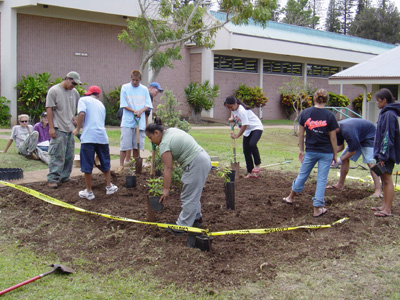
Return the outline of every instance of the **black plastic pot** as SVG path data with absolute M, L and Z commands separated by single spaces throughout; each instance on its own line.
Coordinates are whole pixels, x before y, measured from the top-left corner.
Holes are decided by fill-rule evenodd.
M 225 186 L 226 204 L 227 209 L 231 209 L 234 210 L 235 208 L 235 182 L 227 182 Z
M 161 211 L 163 208 L 163 204 L 159 202 L 160 198 L 160 196 L 149 196 L 149 200 L 151 209 L 154 211 Z
M 236 171 L 234 170 L 230 170 L 230 173 L 227 173 L 227 177 L 229 178 L 230 182 L 234 182 L 235 181 L 235 177 Z
M 381 165 L 381 164 L 377 163 L 379 164 L 375 164 L 371 169 L 377 176 L 381 176 L 385 173 L 387 173 L 387 171 L 386 167 Z
M 14 180 L 23 178 L 23 169 L 19 168 L 0 168 L 0 180 Z
M 136 176 L 134 175 L 126 175 L 126 186 L 127 188 L 131 188 L 136 187 Z
M 203 235 L 197 235 L 196 238 L 195 247 L 201 249 L 199 250 L 208 252 L 211 250 L 211 246 L 213 238 L 214 237 Z

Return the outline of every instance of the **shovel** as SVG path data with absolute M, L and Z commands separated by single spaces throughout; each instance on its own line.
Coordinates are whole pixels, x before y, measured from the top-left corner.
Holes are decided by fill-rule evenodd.
M 292 161 L 292 159 L 286 159 L 285 161 L 278 163 L 271 164 L 263 166 L 261 166 L 261 168 L 265 168 L 275 166 L 284 164 L 289 163 L 293 162 Z
M 235 179 L 238 180 L 239 178 L 239 171 L 240 167 L 238 162 L 236 160 L 236 146 L 235 139 L 232 139 L 233 147 L 233 158 L 234 160 L 232 164 L 231 162 L 231 169 L 235 171 Z M 232 133 L 234 133 L 234 128 L 236 124 L 236 121 L 228 124 L 231 126 Z
M 141 174 L 142 172 L 142 159 L 140 156 L 140 147 L 139 124 L 140 116 L 139 118 L 135 117 L 136 125 L 136 136 L 137 144 L 138 156 L 139 157 L 135 158 L 135 166 L 136 174 Z
M 54 268 L 52 270 L 45 273 L 43 273 L 34 277 L 30 279 L 13 286 L 2 291 L 0 291 L 0 295 L 2 295 L 10 291 L 15 289 L 32 282 L 42 278 L 58 270 L 59 272 L 70 274 L 68 273 L 72 273 L 75 271 L 73 269 L 63 265 L 53 264 L 49 266 Z
M 152 150 L 151 165 L 150 174 L 151 178 L 154 178 L 155 176 L 155 165 L 154 167 L 155 161 L 156 146 L 153 142 L 152 144 Z

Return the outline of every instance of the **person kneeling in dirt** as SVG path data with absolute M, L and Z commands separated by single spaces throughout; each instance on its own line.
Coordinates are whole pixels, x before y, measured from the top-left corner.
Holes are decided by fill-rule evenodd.
M 92 189 L 92 172 L 96 153 L 100 162 L 99 169 L 103 172 L 106 182 L 106 194 L 109 195 L 115 193 L 118 189 L 118 187 L 112 184 L 111 181 L 109 145 L 108 138 L 105 128 L 105 115 L 106 113 L 104 105 L 98 100 L 100 96 L 101 92 L 100 88 L 96 86 L 90 86 L 88 92 L 78 101 L 78 116 L 77 127 L 73 130 L 73 134 L 76 136 L 80 133 L 80 128 L 83 126 L 82 134 L 80 138 L 81 142 L 80 156 L 81 170 L 85 175 L 85 179 L 86 189 L 79 192 L 79 197 L 91 200 L 95 198 Z
M 159 200 L 165 204 L 166 200 L 169 196 L 169 192 L 172 178 L 173 159 L 182 165 L 183 173 L 181 179 L 183 184 L 181 194 L 182 210 L 176 223 L 177 225 L 193 227 L 201 227 L 202 223 L 201 205 L 200 201 L 204 185 L 211 168 L 211 159 L 205 150 L 201 147 L 197 143 L 192 136 L 181 130 L 176 128 L 163 129 L 160 118 L 156 118 L 153 123 L 147 126 L 145 132 L 151 142 L 159 146 L 160 153 L 164 166 L 164 170 L 163 174 L 164 180 L 163 194 Z M 173 231 L 175 234 L 180 232 Z
M 37 147 L 37 143 L 39 135 L 29 123 L 29 116 L 26 114 L 22 114 L 18 116 L 19 125 L 15 125 L 12 129 L 11 135 L 9 140 L 3 153 L 7 152 L 13 141 L 15 141 L 15 144 L 18 150 L 18 154 L 23 155 L 27 158 L 32 159 L 38 160 L 40 159 L 44 162 L 48 164 L 49 160 L 48 154 Z
M 350 160 L 356 162 L 361 154 L 363 157 L 363 162 L 367 164 L 370 169 L 375 163 L 375 160 L 373 156 L 373 148 L 376 130 L 375 124 L 367 120 L 355 118 L 349 118 L 338 122 L 339 127 L 336 131 L 337 137 L 338 152 L 344 150 L 334 167 L 341 165 L 340 170 L 340 177 L 338 183 L 327 187 L 327 189 L 340 189 L 344 188 L 345 180 L 350 168 Z M 374 197 L 383 197 L 381 191 L 381 184 L 379 178 L 371 169 L 370 172 L 374 182 Z M 344 149 L 344 141 L 346 141 L 347 145 Z

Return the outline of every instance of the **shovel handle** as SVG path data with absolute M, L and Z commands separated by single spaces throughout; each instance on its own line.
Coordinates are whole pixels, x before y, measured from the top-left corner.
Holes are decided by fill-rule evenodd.
M 43 277 L 42 275 L 38 275 L 34 277 L 18 284 L 8 288 L 2 291 L 0 291 L 0 295 L 2 295 L 10 291 L 15 289 L 32 282 L 37 280 Z

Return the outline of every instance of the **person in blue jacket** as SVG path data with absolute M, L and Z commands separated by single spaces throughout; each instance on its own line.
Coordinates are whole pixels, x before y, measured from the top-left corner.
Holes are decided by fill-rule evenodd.
M 383 185 L 383 205 L 371 209 L 375 211 L 374 215 L 378 217 L 387 217 L 392 216 L 391 208 L 394 195 L 394 189 L 392 175 L 394 164 L 400 164 L 400 137 L 398 117 L 400 116 L 400 104 L 395 102 L 392 94 L 389 89 L 383 88 L 376 93 L 377 107 L 381 109 L 377 123 L 377 127 L 374 145 L 374 157 L 377 163 L 386 168 L 381 177 Z
M 337 138 L 338 152 L 343 151 L 340 157 L 334 167 L 340 166 L 340 176 L 339 180 L 335 185 L 327 186 L 327 189 L 343 189 L 345 184 L 345 180 L 350 168 L 350 160 L 356 162 L 362 154 L 363 161 L 370 168 L 375 164 L 374 153 L 374 142 L 376 131 L 376 126 L 368 120 L 356 118 L 348 118 L 338 122 L 339 126 L 336 130 Z M 371 196 L 382 198 L 380 178 L 371 170 L 370 171 L 374 184 L 374 194 Z M 344 147 L 344 141 L 347 143 L 346 147 Z

